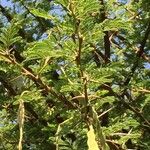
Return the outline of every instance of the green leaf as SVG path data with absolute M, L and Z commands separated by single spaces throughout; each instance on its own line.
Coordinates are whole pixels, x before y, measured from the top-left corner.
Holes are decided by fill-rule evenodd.
M 57 19 L 51 15 L 47 12 L 41 9 L 30 8 L 30 10 L 29 8 L 30 12 L 36 16 L 46 19 L 50 19 L 54 21 L 55 20 Z
M 53 43 L 49 40 L 42 40 L 44 41 L 37 42 L 33 44 L 34 45 L 30 47 L 32 48 L 30 48 L 23 54 L 27 55 L 27 59 L 36 58 L 46 58 L 48 56 L 52 58 L 59 58 L 61 55 L 62 57 L 61 52 L 60 50 L 55 50 L 54 43 Z
M 130 133 L 126 135 L 121 137 L 118 141 L 119 144 L 125 144 L 129 139 L 133 139 L 131 140 L 140 138 L 141 134 L 137 133 Z
M 8 48 L 15 43 L 21 40 L 22 38 L 19 36 L 17 36 L 18 30 L 19 32 L 17 25 L 13 23 L 11 24 L 7 27 L 1 29 L 0 40 L 1 43 L 2 41 L 1 47 L 5 49 Z
M 112 30 L 115 31 L 119 31 L 120 29 L 131 30 L 130 22 L 126 22 L 126 21 L 120 19 L 116 19 L 110 20 L 111 19 L 106 19 L 102 24 L 104 28 L 104 31 L 108 31 Z

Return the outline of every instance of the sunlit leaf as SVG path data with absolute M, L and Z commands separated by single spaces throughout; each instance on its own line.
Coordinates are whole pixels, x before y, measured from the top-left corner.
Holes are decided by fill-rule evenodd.
M 94 131 L 92 124 L 90 127 L 89 125 L 89 131 L 87 133 L 88 140 L 87 141 L 88 146 L 88 150 L 99 150 L 99 149 L 96 139 Z

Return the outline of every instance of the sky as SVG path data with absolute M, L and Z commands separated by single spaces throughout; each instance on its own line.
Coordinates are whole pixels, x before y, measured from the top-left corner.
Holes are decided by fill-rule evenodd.
M 0 0 L 0 1 L 3 6 L 11 6 L 12 5 L 11 1 L 4 0 Z

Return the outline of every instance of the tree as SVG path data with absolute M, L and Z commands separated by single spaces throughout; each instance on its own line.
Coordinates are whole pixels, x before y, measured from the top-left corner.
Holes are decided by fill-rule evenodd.
M 149 105 L 150 107 L 150 91 L 149 87 L 150 73 L 149 67 L 150 59 L 149 53 L 150 45 L 149 41 L 150 39 L 150 3 L 146 0 L 134 0 L 130 1 L 124 0 L 117 1 L 113 0 L 106 1 L 102 0 L 82 0 L 78 1 L 72 0 L 57 0 L 53 1 L 43 0 L 34 1 L 16 0 L 12 0 L 10 6 L 5 7 L 0 3 L 0 12 L 1 17 L 0 22 L 1 29 L 0 40 L 0 118 L 0 149 L 34 149 L 39 150 L 52 149 L 96 150 L 100 149 L 105 150 L 136 149 L 141 149 L 146 150 L 150 148 L 149 136 L 150 128 Z

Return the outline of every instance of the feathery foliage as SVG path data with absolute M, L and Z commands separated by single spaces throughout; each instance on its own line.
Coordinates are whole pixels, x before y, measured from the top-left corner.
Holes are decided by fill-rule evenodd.
M 7 8 L 0 2 L 0 25 L 1 29 L 0 40 L 0 149 L 12 150 L 16 149 L 23 150 L 31 149 L 34 150 L 44 150 L 48 149 L 55 150 L 103 150 L 150 149 L 150 143 L 149 139 L 150 125 L 149 109 L 150 103 L 150 63 L 150 22 L 149 1 L 133 0 L 129 1 L 125 0 L 79 0 L 57 0 L 53 1 L 43 0 L 32 1 L 18 0 L 11 0 Z

